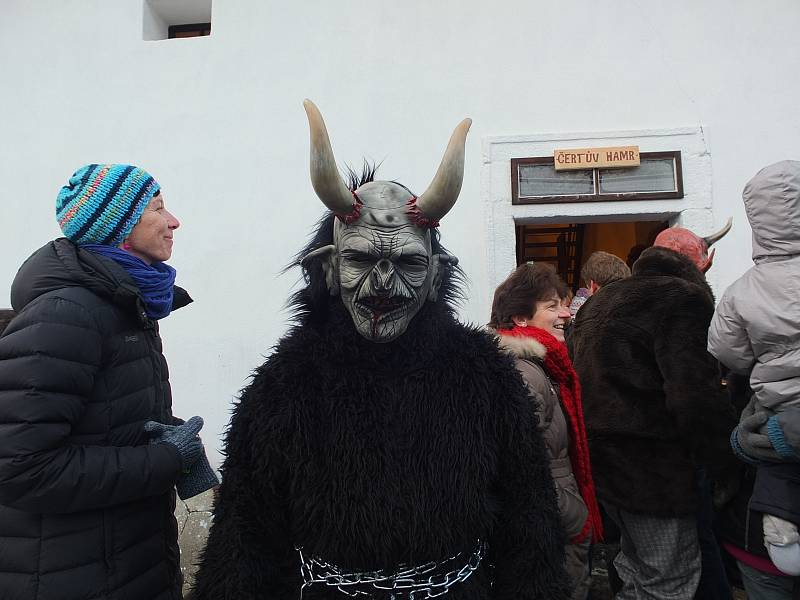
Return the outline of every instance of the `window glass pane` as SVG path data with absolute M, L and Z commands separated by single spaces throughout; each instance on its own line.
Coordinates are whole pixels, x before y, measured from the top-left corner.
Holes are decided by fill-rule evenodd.
M 524 164 L 518 166 L 519 186 L 519 197 L 559 196 L 594 194 L 593 171 L 589 170 L 563 171 L 557 172 L 552 164 Z
M 674 158 L 642 158 L 639 167 L 612 169 L 599 169 L 599 181 L 600 193 L 666 192 L 676 191 L 674 167 Z

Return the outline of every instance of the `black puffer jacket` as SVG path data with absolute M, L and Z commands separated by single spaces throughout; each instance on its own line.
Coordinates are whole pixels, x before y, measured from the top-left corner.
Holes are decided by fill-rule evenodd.
M 635 264 L 632 277 L 604 286 L 583 305 L 577 316 L 571 338 L 574 365 L 581 382 L 585 420 L 598 498 L 628 511 L 667 517 L 691 514 L 696 511 L 695 464 L 703 464 L 715 478 L 737 469 L 737 464 L 728 444 L 729 434 L 736 422 L 732 405 L 722 389 L 718 363 L 706 350 L 706 334 L 714 309 L 713 296 L 702 274 L 689 259 L 667 248 L 653 247 L 645 251 Z
M 138 291 L 127 273 L 114 262 L 79 249 L 64 238 L 46 244 L 22 265 L 12 287 L 12 303 L 18 314 L 0 338 L 0 597 L 4 600 L 170 600 L 180 598 L 181 583 L 173 487 L 181 468 L 177 449 L 168 444 L 150 445 L 142 427 L 149 419 L 172 423 L 170 386 L 156 323 L 145 317 Z M 176 287 L 176 307 L 190 302 L 188 295 Z

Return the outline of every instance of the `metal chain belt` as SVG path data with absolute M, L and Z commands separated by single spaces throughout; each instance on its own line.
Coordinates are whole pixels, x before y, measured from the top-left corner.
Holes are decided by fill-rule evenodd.
M 382 570 L 365 572 L 348 572 L 317 557 L 307 557 L 298 547 L 301 561 L 301 574 L 304 580 L 300 596 L 302 600 L 304 589 L 315 584 L 322 584 L 336 588 L 345 595 L 363 600 L 376 598 L 375 593 L 393 600 L 426 600 L 445 595 L 454 584 L 466 581 L 479 566 L 487 551 L 487 544 L 479 539 L 470 553 L 461 552 L 440 562 L 431 561 L 422 565 L 411 567 L 402 563 L 395 571 Z

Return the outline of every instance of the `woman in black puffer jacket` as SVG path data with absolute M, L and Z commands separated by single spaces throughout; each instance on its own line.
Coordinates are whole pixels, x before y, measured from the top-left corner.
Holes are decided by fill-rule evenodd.
M 174 286 L 174 270 L 163 263 L 171 254 L 173 232 L 180 224 L 165 208 L 158 184 L 145 171 L 128 165 L 89 165 L 76 172 L 57 198 L 57 217 L 66 237 L 48 243 L 24 262 L 12 286 L 12 304 L 17 314 L 0 337 L 0 597 L 4 600 L 173 600 L 181 597 L 174 486 L 184 478 L 195 478 L 210 473 L 197 432 L 203 421 L 197 417 L 185 424 L 172 416 L 167 364 L 162 353 L 157 320 L 192 301 L 184 290 Z

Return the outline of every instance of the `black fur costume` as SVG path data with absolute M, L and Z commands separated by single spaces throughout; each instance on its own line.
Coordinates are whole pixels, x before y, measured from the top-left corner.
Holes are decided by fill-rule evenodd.
M 489 541 L 489 554 L 469 580 L 455 584 L 443 598 L 450 600 L 474 599 L 555 600 L 568 597 L 563 564 L 563 537 L 544 444 L 538 432 L 533 406 L 510 358 L 500 352 L 491 336 L 456 322 L 449 302 L 458 291 L 453 271 L 446 276 L 438 302 L 425 304 L 404 334 L 391 343 L 375 344 L 359 335 L 339 298 L 329 296 L 319 264 L 312 264 L 307 275 L 308 286 L 294 298 L 299 324 L 284 337 L 244 391 L 235 409 L 227 436 L 223 480 L 208 543 L 198 572 L 195 593 L 198 600 L 300 599 L 300 560 L 295 547 L 351 570 L 375 570 L 442 560 L 460 551 L 469 551 L 478 539 Z M 318 584 L 303 589 L 303 599 L 347 600 L 336 588 Z M 332 217 L 328 216 L 307 251 L 332 243 Z M 438 248 L 438 232 L 433 232 L 435 252 Z

